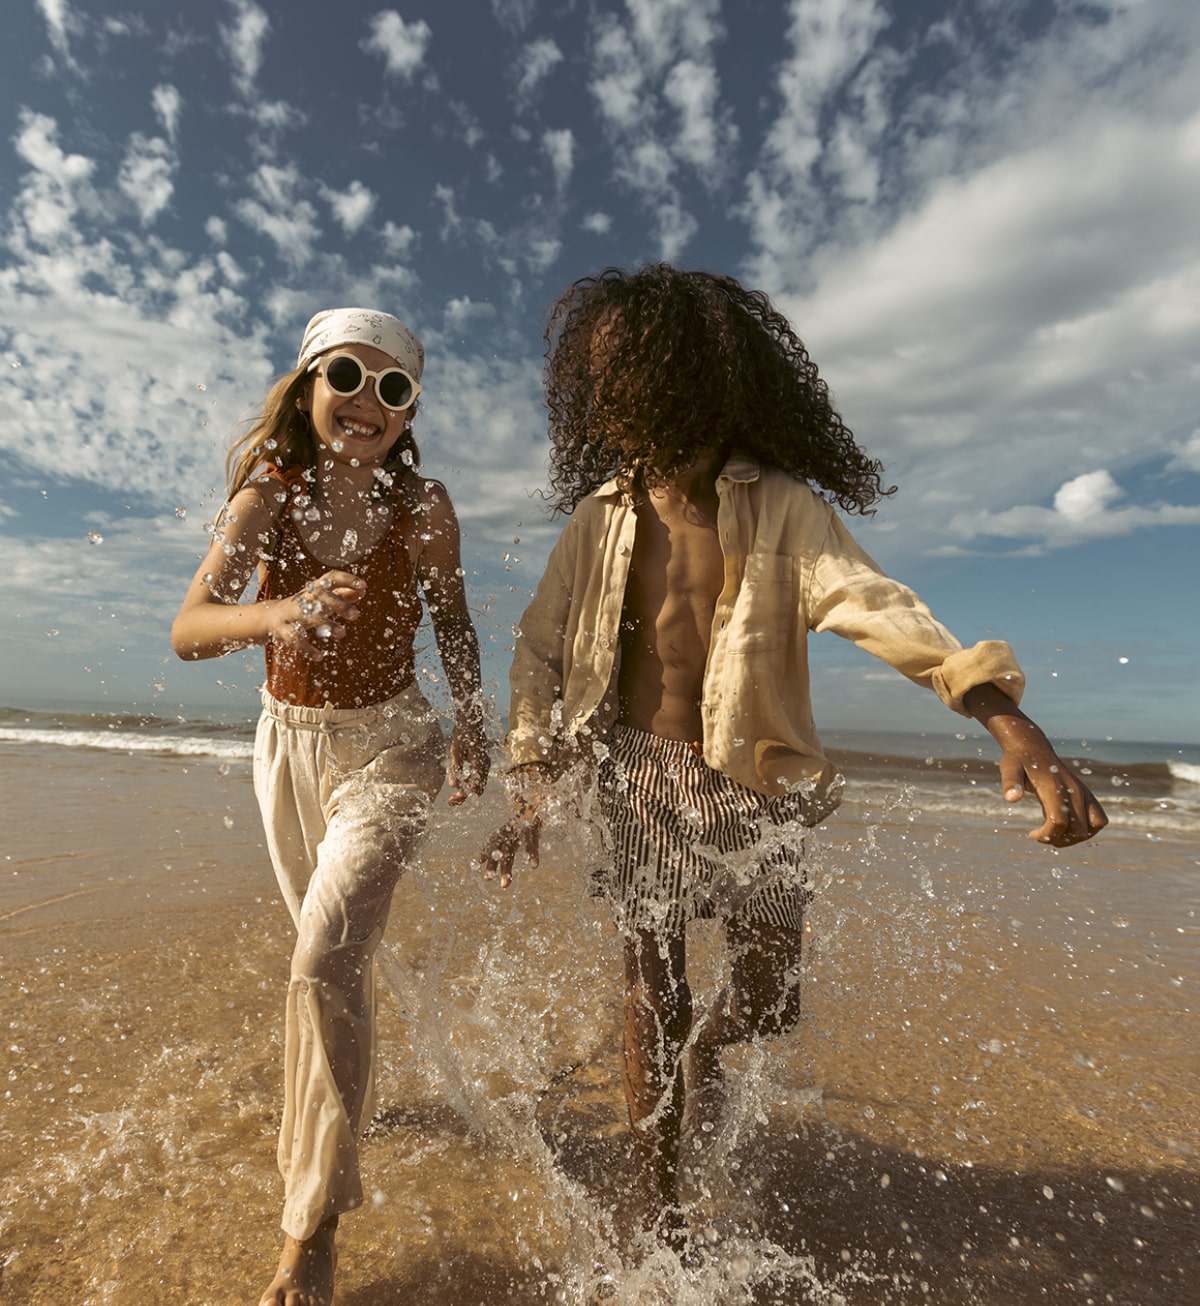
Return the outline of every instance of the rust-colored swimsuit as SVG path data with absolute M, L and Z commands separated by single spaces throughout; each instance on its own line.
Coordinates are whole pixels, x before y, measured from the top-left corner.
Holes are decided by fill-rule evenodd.
M 265 647 L 268 692 L 281 702 L 311 707 L 359 708 L 391 699 L 414 681 L 414 636 L 422 616 L 413 563 L 405 541 L 412 524 L 412 513 L 399 495 L 391 493 L 393 520 L 387 531 L 370 550 L 345 568 L 366 582 L 365 594 L 356 603 L 360 616 L 347 624 L 344 638 L 324 641 L 325 659 L 314 662 L 289 645 L 268 641 Z M 271 468 L 266 471 L 272 482 L 283 487 L 289 496 L 279 515 L 272 548 L 258 594 L 259 600 L 283 598 L 297 593 L 332 568 L 311 554 L 304 539 L 310 528 L 304 517 L 304 500 L 308 487 L 301 470 Z

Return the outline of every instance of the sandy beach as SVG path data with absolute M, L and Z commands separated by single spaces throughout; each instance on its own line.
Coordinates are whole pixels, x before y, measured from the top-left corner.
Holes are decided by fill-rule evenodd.
M 1200 1270 L 1200 1081 L 1196 1060 L 1200 877 L 1195 837 L 1112 828 L 1091 844 L 1059 855 L 1023 839 L 1033 820 L 990 804 L 986 817 L 929 813 L 909 798 L 882 808 L 852 801 L 812 839 L 814 901 L 801 1027 L 778 1046 L 734 1054 L 730 1122 L 696 1151 L 688 1183 L 693 1222 L 710 1244 L 708 1261 L 688 1273 L 637 1246 L 618 1055 L 619 953 L 605 910 L 584 892 L 577 830 L 552 831 L 543 865 L 504 893 L 477 878 L 470 858 L 500 799 L 492 792 L 464 811 L 441 811 L 421 859 L 398 891 L 389 931 L 379 1113 L 363 1148 L 367 1206 L 343 1221 L 338 1306 L 514 1302 L 875 1303 L 1010 1306 L 1050 1302 L 1177 1306 L 1196 1301 Z M 245 760 L 139 754 L 0 743 L 4 860 L 0 864 L 0 977 L 7 999 L 0 1140 L 0 1303 L 253 1303 L 275 1267 L 281 1187 L 273 1157 L 280 1102 L 281 1012 L 291 938 L 261 841 Z M 718 983 L 723 959 L 707 925 L 693 940 L 703 982 Z

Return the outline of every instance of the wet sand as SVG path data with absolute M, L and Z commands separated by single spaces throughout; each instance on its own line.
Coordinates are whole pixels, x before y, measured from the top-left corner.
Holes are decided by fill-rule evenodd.
M 1087 847 L 1056 855 L 1020 837 L 1033 820 L 939 826 L 897 810 L 880 819 L 851 806 L 817 836 L 804 1020 L 780 1046 L 733 1054 L 731 1121 L 694 1160 L 692 1219 L 712 1247 L 706 1265 L 689 1273 L 634 1246 L 631 1167 L 618 1072 L 619 949 L 602 906 L 581 893 L 573 832 L 552 836 L 542 868 L 503 893 L 477 879 L 469 857 L 496 809 L 491 795 L 465 813 L 442 813 L 421 863 L 397 891 L 385 968 L 400 996 L 383 1004 L 380 1112 L 363 1149 L 367 1206 L 343 1221 L 338 1306 L 560 1301 L 1004 1304 L 1059 1302 L 1167 1306 L 1195 1302 L 1200 1274 L 1200 1086 L 1195 1057 L 1200 877 L 1194 845 L 1109 831 Z M 280 1099 L 281 1013 L 291 935 L 261 844 L 246 766 L 26 747 L 0 751 L 6 850 L 0 868 L 0 981 L 8 994 L 0 1126 L 0 1303 L 254 1302 L 275 1268 L 281 1188 L 273 1158 Z M 718 983 L 723 960 L 711 930 L 700 926 L 692 950 L 702 985 Z

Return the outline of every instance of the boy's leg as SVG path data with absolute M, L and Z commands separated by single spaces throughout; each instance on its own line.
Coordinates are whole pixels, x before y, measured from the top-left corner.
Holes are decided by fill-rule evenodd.
M 649 1227 L 658 1224 L 670 1242 L 687 1233 L 678 1202 L 678 1161 L 684 1094 L 681 1058 L 692 1021 L 692 999 L 687 981 L 685 936 L 682 928 L 670 937 L 642 930 L 627 938 L 625 946 L 624 1081 L 630 1117 L 635 1137 Z
M 802 928 L 773 924 L 759 919 L 736 917 L 727 925 L 726 931 L 731 961 L 731 982 L 728 991 L 721 994 L 696 1031 L 689 1059 L 689 1090 L 698 1091 L 721 1084 L 722 1078 L 720 1054 L 726 1046 L 754 1038 L 780 1036 L 794 1028 L 800 1016 L 800 972 Z

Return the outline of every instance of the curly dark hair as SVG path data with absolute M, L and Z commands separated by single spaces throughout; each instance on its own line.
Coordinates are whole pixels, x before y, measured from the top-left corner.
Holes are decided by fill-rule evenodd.
M 551 308 L 543 334 L 546 345 L 545 390 L 551 442 L 550 501 L 556 512 L 568 512 L 614 474 L 642 487 L 661 482 L 713 449 L 736 449 L 807 482 L 846 511 L 867 514 L 876 500 L 896 492 L 881 483 L 882 464 L 866 455 L 831 404 L 829 392 L 801 340 L 763 292 L 747 290 L 731 277 L 658 263 L 630 272 L 612 266 L 575 282 Z

